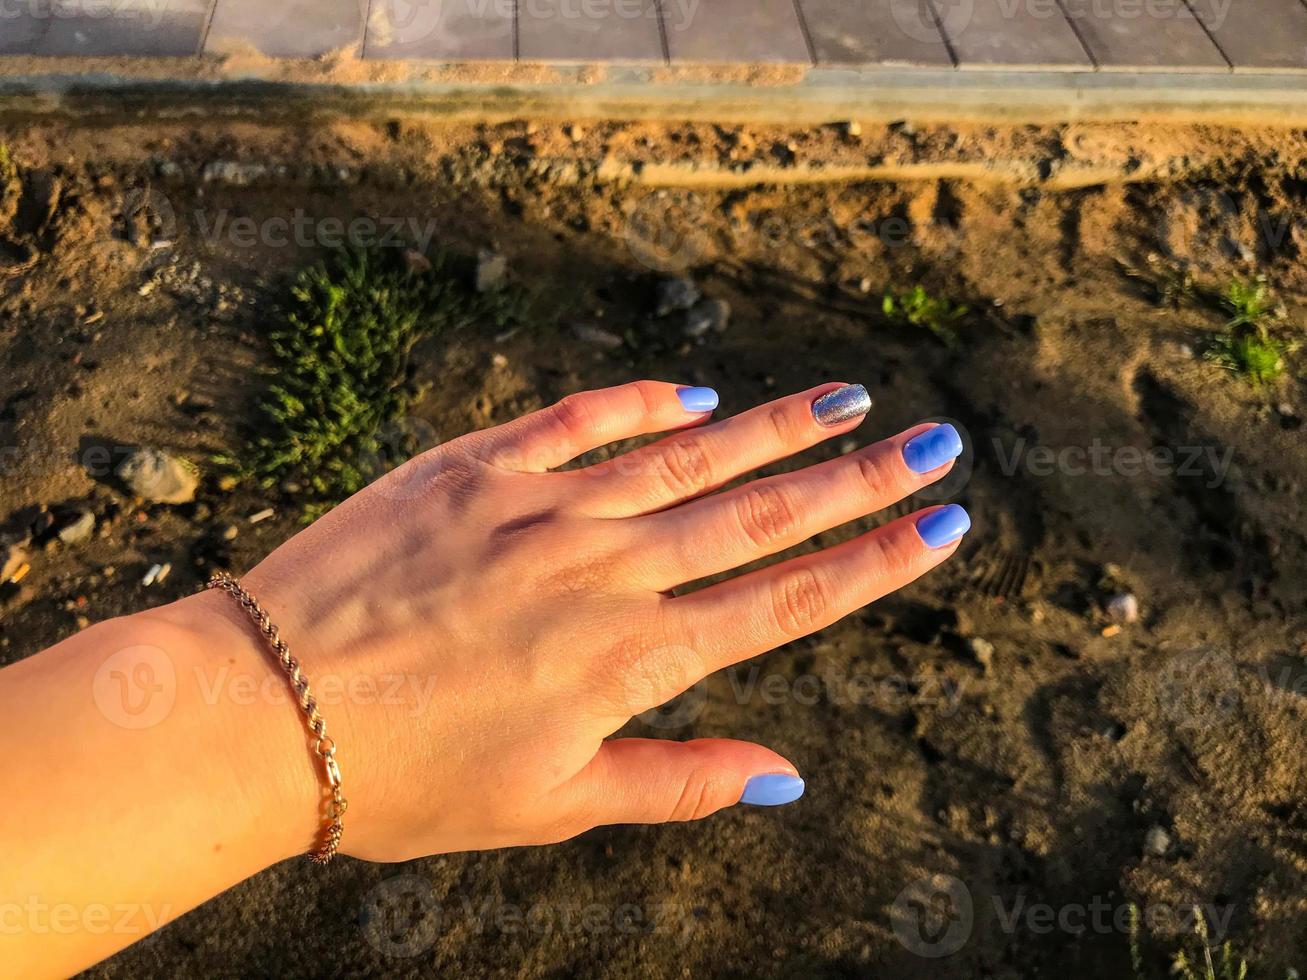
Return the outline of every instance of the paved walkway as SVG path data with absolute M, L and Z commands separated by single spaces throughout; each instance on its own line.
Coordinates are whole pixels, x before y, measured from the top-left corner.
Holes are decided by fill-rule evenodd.
M 0 55 L 77 56 L 194 56 L 253 48 L 274 58 L 312 58 L 341 49 L 360 51 L 364 59 L 412 59 L 451 63 L 490 61 L 639 64 L 795 64 L 831 68 L 853 67 L 1094 72 L 1307 72 L 1307 0 L 0 0 Z

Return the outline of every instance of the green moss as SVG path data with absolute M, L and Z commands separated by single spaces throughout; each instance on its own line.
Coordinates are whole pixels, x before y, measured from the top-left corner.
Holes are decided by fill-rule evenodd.
M 474 263 L 444 251 L 428 257 L 430 264 L 408 262 L 397 249 L 344 250 L 299 274 L 283 316 L 269 333 L 276 380 L 260 403 L 258 433 L 244 453 L 223 459 L 239 476 L 268 489 L 290 479 L 304 488 L 303 512 L 313 518 L 358 490 L 404 457 L 406 448 L 383 444 L 382 428 L 403 418 L 418 395 L 411 373 L 411 356 L 416 343 L 474 323 L 495 330 L 521 322 L 527 306 L 523 295 L 514 288 L 479 294 L 473 287 Z

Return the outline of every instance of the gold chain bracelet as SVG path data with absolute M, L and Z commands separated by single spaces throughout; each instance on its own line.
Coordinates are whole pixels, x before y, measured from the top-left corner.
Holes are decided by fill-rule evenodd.
M 321 759 L 331 795 L 326 812 L 326 823 L 321 840 L 307 856 L 316 864 L 328 864 L 338 852 L 343 829 L 342 819 L 348 804 L 342 793 L 340 769 L 335 759 L 336 746 L 333 739 L 326 734 L 326 723 L 319 712 L 308 681 L 300 671 L 300 665 L 290 653 L 288 644 L 280 638 L 278 630 L 257 600 L 232 576 L 224 572 L 216 572 L 205 587 L 223 590 L 235 598 L 250 617 L 276 655 L 277 661 L 287 676 L 315 740 L 312 746 L 313 752 Z

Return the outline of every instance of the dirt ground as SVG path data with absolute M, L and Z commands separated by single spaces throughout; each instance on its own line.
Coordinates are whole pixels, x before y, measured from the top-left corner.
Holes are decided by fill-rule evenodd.
M 14 662 L 99 619 L 168 601 L 195 589 L 215 566 L 243 570 L 297 529 L 294 493 L 223 487 L 204 463 L 246 439 L 269 357 L 261 333 L 291 275 L 340 235 L 328 219 L 373 219 L 378 234 L 506 255 L 510 278 L 537 295 L 537 324 L 504 337 L 472 328 L 420 348 L 418 377 L 432 386 L 408 422 L 439 440 L 512 418 L 570 391 L 644 376 L 716 386 L 725 414 L 831 378 L 868 384 L 877 406 L 854 440 L 823 446 L 789 465 L 823 459 L 926 418 L 953 420 L 969 447 L 954 476 L 910 506 L 954 498 L 969 507 L 975 526 L 958 558 L 920 583 L 814 636 L 712 678 L 630 731 L 679 738 L 717 734 L 762 741 L 793 759 L 809 783 L 801 803 L 772 811 L 728 810 L 697 826 L 604 829 L 554 848 L 439 857 L 390 867 L 343 860 L 324 872 L 297 860 L 255 877 L 89 973 L 93 976 L 863 976 L 1120 977 L 1132 969 L 1127 908 L 1138 905 L 1145 975 L 1164 976 L 1174 950 L 1193 946 L 1193 905 L 1267 977 L 1307 962 L 1307 676 L 1303 350 L 1279 382 L 1259 390 L 1200 356 L 1223 317 L 1203 291 L 1264 274 L 1284 305 L 1283 333 L 1303 337 L 1307 323 L 1307 133 L 1102 126 L 992 129 L 827 126 L 794 131 L 580 121 L 446 127 L 399 119 L 289 132 L 251 124 L 75 127 L 46 120 L 2 132 L 24 180 L 0 243 L 0 518 L 35 535 L 22 581 L 0 586 L 0 663 Z M 195 504 L 136 503 L 86 462 L 93 449 L 153 445 L 188 457 L 206 473 Z M 968 307 L 956 347 L 881 314 L 881 294 L 918 285 Z M 655 284 L 667 274 L 687 275 L 733 310 L 728 330 L 690 338 L 679 315 L 653 316 Z M 917 180 L 819 180 L 810 171 L 837 164 L 917 168 Z M 88 539 L 65 545 L 53 531 L 85 508 L 97 523 Z M 1126 593 L 1138 601 L 1138 621 L 1113 623 Z M 146 569 L 165 562 L 172 574 L 146 587 Z

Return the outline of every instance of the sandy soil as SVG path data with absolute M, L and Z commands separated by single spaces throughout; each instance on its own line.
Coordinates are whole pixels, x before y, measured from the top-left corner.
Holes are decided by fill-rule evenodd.
M 89 541 L 34 546 L 23 581 L 0 588 L 0 664 L 33 653 L 93 620 L 167 601 L 196 587 L 215 564 L 242 570 L 296 529 L 293 500 L 205 480 L 195 505 L 143 506 L 83 466 L 89 447 L 155 444 L 198 462 L 241 443 L 265 375 L 261 331 L 290 273 L 319 253 L 329 218 L 390 220 L 458 249 L 498 248 L 515 279 L 538 294 L 539 326 L 504 338 L 474 329 L 422 349 L 419 375 L 433 386 L 415 414 L 442 439 L 513 417 L 569 391 L 644 375 L 715 385 L 727 413 L 831 377 L 866 382 L 878 404 L 854 445 L 926 418 L 949 418 L 966 434 L 970 456 L 942 490 L 971 509 L 976 530 L 947 569 L 819 634 L 715 677 L 631 730 L 677 738 L 721 734 L 764 741 L 795 760 L 809 781 L 803 802 L 775 812 L 726 812 L 699 826 L 607 829 L 552 849 L 441 857 L 388 868 L 345 860 L 324 873 L 297 861 L 258 875 L 90 975 L 853 976 L 1124 976 L 1130 968 L 1124 908 L 1141 905 L 1146 969 L 1160 977 L 1196 903 L 1269 977 L 1306 961 L 1307 810 L 1304 480 L 1302 360 L 1273 388 L 1258 391 L 1197 355 L 1222 314 L 1177 284 L 1219 287 L 1235 276 L 1267 275 L 1285 304 L 1286 324 L 1307 324 L 1307 183 L 1300 133 L 1112 128 L 783 130 L 597 123 L 446 127 L 401 120 L 290 133 L 256 126 L 62 129 L 46 124 L 4 134 L 26 176 L 0 248 L 1 495 L 12 524 L 89 507 L 98 523 Z M 989 157 L 1021 162 L 1026 178 L 780 183 L 796 162 L 964 163 Z M 690 340 L 678 319 L 652 316 L 654 283 L 669 272 L 687 274 L 734 309 L 728 331 Z M 881 293 L 918 284 L 970 307 L 957 349 L 879 314 Z M 777 181 L 725 188 L 640 182 L 645 164 L 723 171 L 776 165 Z M 298 209 L 309 219 L 304 245 L 266 240 L 269 223 Z M 1138 598 L 1140 620 L 1115 627 L 1108 604 L 1127 591 Z M 1056 174 L 1077 163 L 1103 179 L 1064 187 Z M 142 586 L 146 569 L 165 560 L 174 568 L 162 585 Z M 244 216 L 265 234 L 248 243 L 229 223 Z M 850 449 L 837 443 L 805 455 L 805 463 Z M 247 517 L 271 505 L 277 517 L 252 525 Z M 610 349 L 579 324 L 621 339 Z

